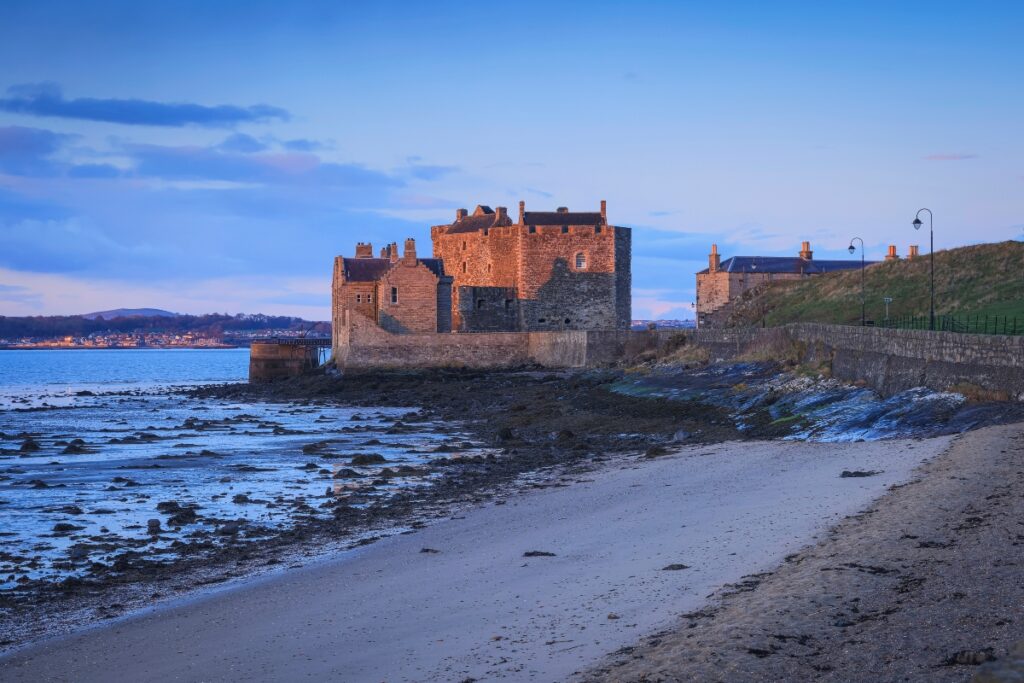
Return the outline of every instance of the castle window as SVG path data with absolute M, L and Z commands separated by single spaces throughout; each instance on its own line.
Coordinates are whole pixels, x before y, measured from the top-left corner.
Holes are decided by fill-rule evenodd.
M 355 299 L 357 304 L 362 303 L 362 295 L 357 293 Z
M 483 309 L 485 304 L 485 300 L 483 299 L 477 299 L 476 303 L 476 307 L 479 311 L 479 309 Z
M 531 234 L 536 233 L 536 226 L 531 225 L 530 227 L 529 225 L 528 232 Z
M 562 226 L 562 232 L 563 234 L 567 234 L 569 231 L 569 227 L 567 226 Z
M 366 297 L 366 303 L 372 303 L 372 294 L 367 294 Z
M 546 319 L 544 318 L 539 318 L 538 321 L 539 325 L 540 324 L 546 323 Z
M 398 304 L 398 291 L 397 287 L 391 287 L 391 304 Z
M 491 273 L 492 266 L 489 262 L 487 265 L 487 272 L 490 273 Z
M 571 321 L 569 320 L 571 319 L 567 318 L 563 320 L 565 325 L 569 325 Z
M 602 229 L 602 226 L 600 225 L 596 225 L 595 228 L 595 234 L 600 234 Z
M 505 309 L 507 310 L 511 310 L 513 301 L 510 299 L 506 299 L 505 302 Z
M 462 262 L 462 272 L 465 273 L 467 272 L 467 264 L 466 262 Z
M 462 243 L 462 250 L 466 250 L 467 248 L 467 243 L 468 242 L 464 241 Z
M 577 270 L 586 270 L 586 257 L 584 253 L 580 252 L 575 255 L 575 266 Z

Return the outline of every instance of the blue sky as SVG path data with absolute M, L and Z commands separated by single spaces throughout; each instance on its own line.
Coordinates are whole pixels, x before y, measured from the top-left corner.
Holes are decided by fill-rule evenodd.
M 106 308 L 151 306 L 186 312 L 265 312 L 327 318 L 331 257 L 352 252 L 355 241 L 389 242 L 415 236 L 428 249 L 430 225 L 450 220 L 456 208 L 478 204 L 590 210 L 607 198 L 611 222 L 634 228 L 634 318 L 689 317 L 695 278 L 712 241 L 726 257 L 735 254 L 796 254 L 801 240 L 811 240 L 817 256 L 842 257 L 852 235 L 863 237 L 870 257 L 881 257 L 887 245 L 928 244 L 909 224 L 921 205 L 936 211 L 936 248 L 1024 236 L 1024 46 L 1024 4 L 1007 2 L 727 2 L 535 3 L 25 2 L 9 0 L 0 5 L 0 315 L 75 313 Z

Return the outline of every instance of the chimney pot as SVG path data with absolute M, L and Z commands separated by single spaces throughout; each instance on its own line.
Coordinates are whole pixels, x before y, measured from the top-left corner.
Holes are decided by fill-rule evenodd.
M 600 205 L 600 212 L 603 223 L 607 223 L 607 205 L 606 200 L 601 200 Z
M 467 209 L 463 208 L 459 208 L 456 212 L 456 221 L 460 220 L 466 217 L 468 213 Z
M 495 223 L 501 222 L 507 219 L 507 207 L 499 206 L 496 209 L 496 216 Z
M 709 272 L 713 273 L 718 272 L 720 265 L 720 257 L 717 250 L 717 244 L 713 243 L 710 255 L 709 256 Z
M 908 260 L 912 260 L 919 256 L 919 245 L 909 245 Z
M 887 254 L 885 258 L 886 261 L 898 260 L 899 257 L 896 249 L 896 245 L 889 245 Z
M 358 242 L 356 246 L 355 255 L 356 258 L 373 258 L 373 248 L 371 243 Z
M 808 260 L 812 260 L 813 256 L 813 252 L 810 247 L 810 241 L 803 241 L 801 244 L 801 250 L 799 255 L 801 259 Z
M 519 224 L 521 225 L 525 223 L 525 201 L 519 200 Z

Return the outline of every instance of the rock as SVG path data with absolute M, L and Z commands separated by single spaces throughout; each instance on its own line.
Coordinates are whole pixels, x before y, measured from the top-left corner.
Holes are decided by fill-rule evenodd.
M 664 571 L 673 571 L 684 570 L 690 568 L 688 565 L 678 563 L 674 563 L 666 566 L 661 569 Z
M 432 554 L 436 554 L 440 553 L 440 551 L 436 549 L 425 547 L 420 549 L 420 553 Z
M 333 478 L 337 479 L 352 478 L 357 478 L 363 476 L 354 470 L 347 468 L 342 468 L 333 474 Z
M 20 446 L 19 450 L 24 453 L 31 452 L 39 451 L 41 448 L 40 444 L 30 437 L 24 440 Z
M 555 556 L 555 553 L 544 551 L 531 550 L 524 553 L 523 557 L 551 557 Z
M 227 522 L 221 525 L 216 531 L 217 535 L 228 536 L 237 535 L 245 521 L 239 520 Z
M 855 471 L 843 470 L 840 476 L 842 478 L 852 478 L 867 477 L 874 476 L 881 473 L 881 471 L 865 471 L 853 470 Z
M 383 463 L 387 461 L 383 456 L 373 453 L 368 454 L 359 454 L 355 456 L 350 460 L 350 464 L 357 466 L 364 466 Z
M 80 397 L 95 396 L 94 392 L 87 390 L 76 391 L 75 395 Z
M 690 432 L 684 430 L 680 430 L 675 432 L 673 436 L 673 442 L 681 442 L 686 440 L 690 438 L 691 436 Z
M 147 529 L 148 533 L 152 535 L 158 535 L 161 531 L 161 521 L 158 519 L 149 519 L 147 522 Z
M 653 445 L 648 448 L 645 452 L 645 456 L 643 457 L 650 459 L 662 456 L 667 454 L 671 451 L 665 447 L 661 445 Z
M 54 525 L 53 530 L 54 533 L 64 534 L 69 533 L 75 531 L 84 529 L 84 527 L 76 525 L 70 523 L 66 523 L 62 522 Z
M 504 441 L 508 441 L 514 439 L 515 435 L 513 431 L 510 427 L 503 427 L 499 429 L 496 435 L 499 440 Z
M 251 502 L 251 499 L 245 494 L 237 494 L 232 497 L 232 502 L 236 504 L 246 504 Z
M 610 613 L 606 616 L 608 620 L 616 620 L 621 618 L 620 616 L 615 613 Z
M 87 449 L 80 445 L 73 443 L 71 443 L 62 450 L 62 454 L 83 454 L 88 452 Z
M 959 651 L 951 655 L 943 662 L 945 666 L 966 665 L 976 666 L 996 659 L 993 648 L 990 647 L 977 650 L 972 650 L 968 649 Z

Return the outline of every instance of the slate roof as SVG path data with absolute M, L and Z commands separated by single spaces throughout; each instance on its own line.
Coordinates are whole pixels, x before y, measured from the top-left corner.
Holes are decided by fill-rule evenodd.
M 552 226 L 581 225 L 595 226 L 603 224 L 600 212 L 525 212 L 524 223 L 528 225 Z
M 391 259 L 373 258 L 343 258 L 344 281 L 355 282 L 372 282 L 378 280 L 392 265 Z M 433 258 L 420 258 L 419 263 L 425 266 L 434 274 L 440 278 L 445 276 L 442 260 Z
M 831 272 L 857 269 L 861 267 L 861 260 L 808 260 L 797 257 L 767 257 L 735 256 L 721 262 L 719 270 L 731 273 L 749 272 L 753 273 L 820 274 Z M 877 263 L 876 261 L 864 261 L 865 266 Z M 706 268 L 699 273 L 708 273 L 710 269 Z
M 450 234 L 454 234 L 475 232 L 492 227 L 512 225 L 512 221 L 507 217 L 501 220 L 498 219 L 498 216 L 489 206 L 481 205 L 476 208 L 473 214 L 460 219 L 451 224 L 445 233 Z

